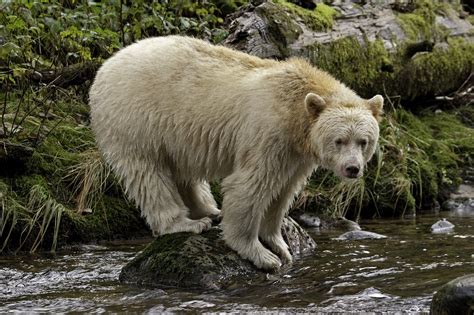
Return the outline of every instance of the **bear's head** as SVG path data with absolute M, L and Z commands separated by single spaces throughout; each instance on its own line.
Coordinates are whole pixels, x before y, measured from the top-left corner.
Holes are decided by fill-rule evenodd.
M 336 97 L 323 98 L 316 94 L 308 93 L 305 99 L 306 110 L 313 120 L 309 143 L 310 149 L 315 156 L 320 166 L 333 171 L 342 178 L 357 178 L 363 175 L 365 165 L 372 157 L 376 149 L 379 137 L 379 123 L 383 105 L 383 96 L 377 95 L 367 101 L 353 94 L 346 98 Z

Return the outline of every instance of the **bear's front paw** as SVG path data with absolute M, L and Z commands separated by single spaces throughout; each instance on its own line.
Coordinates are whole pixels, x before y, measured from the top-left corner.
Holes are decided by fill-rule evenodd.
M 262 246 L 263 249 L 260 252 L 256 253 L 252 260 L 252 261 L 255 265 L 256 266 L 261 269 L 275 271 L 279 269 L 282 265 L 281 260 L 274 254 L 270 251 L 266 249 Z
M 292 262 L 292 256 L 288 249 L 288 247 L 286 243 L 281 235 L 274 235 L 270 236 L 267 236 L 261 237 L 263 242 L 275 253 L 279 256 L 284 264 L 291 264 Z
M 282 264 L 280 259 L 273 253 L 269 250 L 264 247 L 259 241 L 254 242 L 248 247 L 241 251 L 237 250 L 242 257 L 252 261 L 255 266 L 260 269 L 275 271 L 279 269 Z

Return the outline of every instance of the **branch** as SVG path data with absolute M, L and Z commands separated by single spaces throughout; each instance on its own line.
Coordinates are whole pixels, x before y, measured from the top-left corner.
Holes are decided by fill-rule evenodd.
M 85 82 L 94 78 L 95 74 L 100 66 L 100 63 L 96 62 L 86 62 L 46 71 L 39 70 L 27 72 L 26 77 L 33 82 L 37 83 L 50 84 L 60 87 L 64 88 L 70 86 L 83 84 Z

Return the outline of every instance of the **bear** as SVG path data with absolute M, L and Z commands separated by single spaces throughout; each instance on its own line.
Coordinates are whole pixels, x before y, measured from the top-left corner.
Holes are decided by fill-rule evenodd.
M 126 194 L 135 201 L 155 236 L 179 232 L 199 233 L 211 228 L 211 216 L 220 216 L 223 241 L 243 258 L 251 261 L 256 267 L 266 270 L 277 270 L 283 264 L 292 263 L 292 257 L 281 233 L 281 224 L 294 199 L 316 167 L 329 169 L 342 178 L 356 178 L 361 176 L 367 163 L 373 155 L 379 138 L 379 123 L 383 106 L 382 95 L 365 100 L 329 74 L 298 58 L 281 61 L 260 58 L 222 46 L 217 46 L 191 37 L 167 36 L 144 39 L 120 50 L 99 68 L 90 90 L 91 126 L 104 158 L 123 183 Z M 220 211 L 211 193 L 209 183 L 213 180 L 221 180 L 223 202 Z

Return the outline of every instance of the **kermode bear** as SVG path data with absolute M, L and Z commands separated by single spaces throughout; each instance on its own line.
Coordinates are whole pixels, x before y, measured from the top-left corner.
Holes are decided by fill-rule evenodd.
M 179 232 L 201 233 L 211 227 L 211 216 L 220 213 L 210 191 L 209 180 L 222 179 L 223 204 L 221 226 L 225 242 L 242 256 L 262 269 L 278 269 L 282 263 L 290 263 L 292 258 L 281 233 L 281 223 L 294 198 L 315 168 L 319 166 L 332 170 L 341 177 L 354 178 L 361 176 L 365 166 L 374 153 L 379 135 L 378 121 L 383 105 L 383 99 L 379 94 L 368 100 L 364 99 L 325 72 L 318 69 L 301 59 L 291 59 L 287 61 L 264 60 L 247 54 L 189 37 L 171 36 L 142 40 L 123 49 L 105 62 L 98 72 L 90 92 L 92 127 L 104 157 L 123 182 L 127 193 L 138 205 L 155 235 Z

